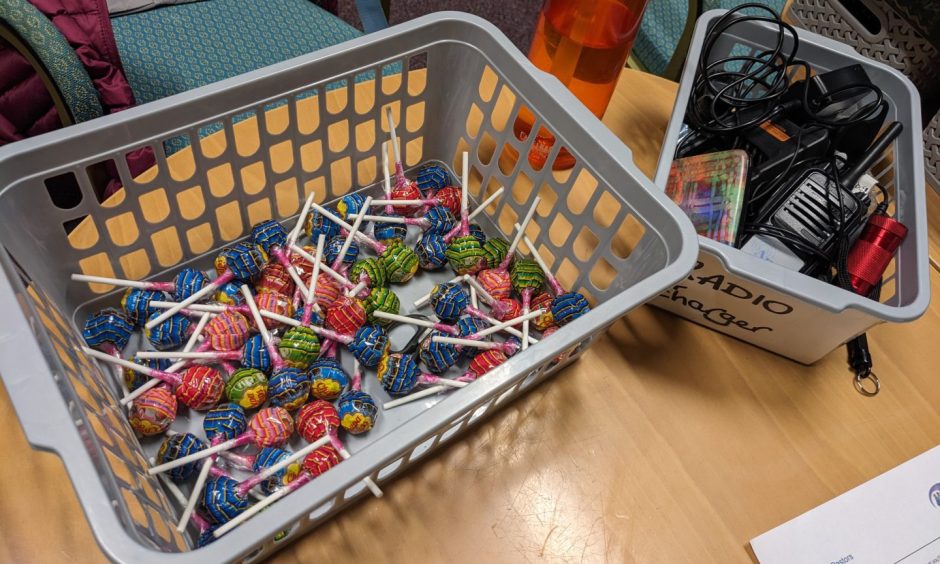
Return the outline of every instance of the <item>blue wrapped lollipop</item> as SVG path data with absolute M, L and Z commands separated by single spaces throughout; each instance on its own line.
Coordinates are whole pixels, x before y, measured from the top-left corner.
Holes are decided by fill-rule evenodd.
M 321 233 L 328 240 L 333 237 L 340 234 L 341 230 L 339 225 L 334 222 L 315 209 L 312 209 L 305 222 L 304 229 L 306 234 L 315 242 Z
M 437 374 L 442 374 L 455 365 L 461 357 L 461 352 L 455 344 L 444 342 L 436 342 L 431 339 L 435 336 L 452 336 L 449 334 L 434 329 L 421 343 L 418 353 L 420 359 L 431 372 Z
M 219 476 L 208 479 L 203 495 L 203 504 L 210 517 L 218 524 L 223 524 L 237 516 L 249 507 L 248 499 L 238 494 L 239 482 L 226 476 Z
M 153 301 L 163 301 L 166 295 L 161 291 L 141 289 L 139 288 L 128 288 L 122 297 L 121 302 L 121 306 L 127 317 L 136 327 L 140 327 L 146 319 L 159 310 L 149 304 Z
M 387 244 L 392 241 L 403 241 L 407 235 L 407 227 L 404 223 L 381 221 L 375 221 L 373 224 L 373 235 L 375 239 L 382 243 Z M 389 218 L 397 218 L 402 219 L 402 216 L 394 214 L 385 214 Z
M 529 238 L 525 235 L 523 238 L 532 253 L 535 260 L 544 273 L 547 282 L 555 295 L 551 304 L 551 310 L 554 321 L 557 325 L 562 326 L 590 312 L 590 306 L 585 297 L 579 293 L 566 291 L 557 279 L 548 269 L 546 264 Z
M 258 370 L 265 373 L 270 373 L 272 365 L 270 355 L 260 334 L 255 334 L 247 339 L 242 351 L 242 358 L 241 363 L 244 367 Z
M 161 312 L 157 312 L 152 315 L 145 326 L 144 333 L 145 336 L 154 348 L 160 351 L 175 349 L 182 347 L 191 331 L 191 323 L 188 317 L 182 314 L 175 314 L 152 327 L 149 326 L 152 322 L 164 314 Z
M 259 486 L 265 495 L 271 495 L 279 488 L 288 484 L 298 477 L 301 471 L 302 458 L 278 471 L 268 478 L 260 482 Z M 276 447 L 263 447 L 253 459 L 252 472 L 259 473 L 273 466 L 290 457 L 292 453 Z M 244 491 L 247 484 L 243 482 L 238 494 Z
M 311 395 L 319 399 L 331 401 L 337 398 L 346 387 L 348 385 L 349 379 L 339 363 L 335 358 L 327 357 L 322 357 L 310 365 L 309 374 L 311 385 Z
M 438 190 L 450 184 L 450 176 L 443 166 L 436 164 L 429 164 L 422 167 L 417 173 L 416 182 L 424 197 L 429 198 Z
M 245 432 L 247 428 L 248 420 L 244 410 L 238 405 L 234 403 L 222 403 L 211 409 L 206 414 L 203 421 L 203 428 L 207 439 L 214 444 L 235 438 Z
M 107 308 L 92 314 L 87 320 L 82 331 L 83 338 L 89 347 L 96 348 L 109 354 L 118 355 L 126 346 L 135 327 L 132 321 L 122 312 L 113 308 Z
M 160 447 L 156 456 L 156 464 L 163 464 L 198 452 L 206 449 L 205 443 L 191 433 L 181 433 L 166 437 Z M 187 480 L 195 474 L 198 460 L 167 471 L 167 475 L 175 482 L 182 482 Z
M 454 387 L 462 387 L 467 384 L 462 382 L 440 378 L 432 374 L 422 373 L 413 355 L 406 353 L 393 353 L 383 357 L 377 368 L 377 376 L 384 390 L 392 396 L 403 396 L 409 394 L 416 386 L 424 384 L 437 384 Z
M 446 252 L 448 247 L 442 235 L 430 231 L 423 234 L 419 241 L 415 244 L 415 253 L 418 257 L 419 265 L 423 270 L 437 270 L 447 264 Z
M 457 321 L 461 315 L 470 305 L 470 299 L 468 294 L 461 284 L 454 282 L 447 282 L 435 286 L 430 295 L 430 303 L 439 319 L 446 323 L 452 323 Z
M 350 389 L 340 396 L 337 403 L 337 411 L 341 426 L 352 434 L 360 434 L 371 430 L 375 423 L 378 411 L 378 407 L 372 397 L 361 390 L 361 371 L 358 361 L 355 361 Z
M 335 236 L 328 241 L 324 251 L 324 256 L 328 264 L 335 264 L 345 242 L 346 237 L 340 236 Z M 358 258 L 360 251 L 359 244 L 352 240 L 343 258 L 342 263 L 349 265 L 353 264 Z
M 275 371 L 269 380 L 268 387 L 268 397 L 271 406 L 282 407 L 290 412 L 299 408 L 307 401 L 310 391 L 310 380 L 307 374 L 295 367 L 284 367 Z

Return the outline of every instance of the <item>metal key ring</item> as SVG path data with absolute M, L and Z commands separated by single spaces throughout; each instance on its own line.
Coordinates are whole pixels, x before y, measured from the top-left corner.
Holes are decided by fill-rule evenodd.
M 880 390 L 880 381 L 876 374 L 868 369 L 857 373 L 854 379 L 854 386 L 859 393 L 867 397 L 872 397 L 877 395 Z M 865 384 L 866 379 L 867 380 L 871 381 L 874 386 L 874 389 L 869 389 Z

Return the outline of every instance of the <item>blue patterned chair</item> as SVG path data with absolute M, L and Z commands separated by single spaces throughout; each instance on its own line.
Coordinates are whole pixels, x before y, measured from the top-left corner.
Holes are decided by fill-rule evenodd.
M 361 36 L 361 32 L 309 0 L 207 0 L 199 2 L 165 6 L 151 10 L 113 17 L 111 22 L 125 71 L 138 103 L 144 103 L 182 92 Z
M 729 9 L 748 2 L 737 0 L 649 0 L 633 50 L 631 59 L 635 66 L 648 72 L 672 79 L 677 79 L 688 48 L 695 20 L 700 10 L 705 11 L 718 8 Z M 761 0 L 760 3 L 768 6 L 781 13 L 787 0 Z

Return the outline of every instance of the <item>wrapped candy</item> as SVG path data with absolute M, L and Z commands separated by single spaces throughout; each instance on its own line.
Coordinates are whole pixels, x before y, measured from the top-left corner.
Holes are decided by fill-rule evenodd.
M 93 314 L 87 319 L 82 332 L 83 339 L 89 347 L 94 347 L 117 356 L 126 346 L 134 329 L 134 324 L 124 313 L 112 308 L 108 308 Z
M 256 334 L 247 339 L 242 352 L 241 363 L 244 367 L 254 369 L 264 373 L 269 373 L 271 369 L 271 359 L 266 347 L 260 334 Z
M 436 164 L 427 164 L 419 169 L 415 181 L 424 196 L 429 197 L 438 190 L 448 185 L 451 177 L 443 166 Z
M 238 495 L 237 490 L 238 482 L 231 478 L 223 476 L 208 479 L 203 497 L 203 505 L 211 518 L 218 524 L 226 523 L 247 509 L 250 504 L 246 497 Z
M 325 325 L 329 328 L 341 334 L 350 335 L 356 332 L 367 320 L 367 314 L 362 302 L 356 298 L 345 296 L 338 300 L 326 311 L 325 320 Z
M 351 280 L 365 288 L 369 288 L 382 287 L 387 285 L 387 276 L 383 263 L 375 258 L 371 257 L 366 257 L 355 262 L 352 266 L 349 273 Z
M 449 233 L 445 238 L 448 243 L 448 248 L 445 254 L 452 269 L 459 275 L 476 273 L 483 266 L 483 254 L 481 245 L 478 239 L 470 234 L 469 225 L 468 197 L 467 193 L 469 180 L 468 169 L 468 154 L 463 152 L 463 166 L 461 194 L 460 224 L 452 238 Z
M 341 394 L 348 384 L 348 378 L 341 365 L 333 358 L 320 358 L 311 364 L 309 371 L 311 383 L 311 394 L 315 397 L 324 400 L 334 400 Z
M 314 209 L 314 211 L 310 214 L 304 227 L 304 231 L 310 238 L 314 240 L 322 233 L 327 240 L 333 237 L 340 234 L 340 225 L 326 215 L 322 213 L 322 210 Z
M 316 359 L 320 352 L 320 342 L 316 333 L 309 327 L 299 326 L 288 329 L 281 338 L 278 347 L 279 353 L 288 366 L 305 370 Z
M 364 216 L 365 220 L 386 224 L 413 225 L 429 233 L 445 234 L 455 227 L 456 221 L 453 215 L 448 208 L 441 206 L 433 206 L 420 218 L 413 218 L 392 214 L 388 214 L 384 216 L 372 215 Z M 407 230 L 397 232 L 394 238 L 401 239 L 407 234 Z M 380 237 L 375 226 L 374 231 L 377 239 L 383 240 L 391 237 Z M 387 229 L 383 225 L 382 229 Z
M 275 372 L 271 377 L 268 384 L 268 397 L 270 406 L 278 406 L 290 411 L 298 410 L 307 400 L 310 392 L 310 379 L 303 370 L 287 366 Z
M 445 333 L 435 330 L 422 341 L 418 353 L 420 359 L 428 368 L 433 373 L 438 374 L 442 374 L 448 370 L 458 362 L 461 357 L 461 353 L 457 346 L 451 343 L 434 341 L 432 337 L 437 336 L 446 335 Z
M 287 485 L 295 480 L 302 471 L 301 462 L 288 462 L 286 467 L 276 471 L 270 476 L 258 482 L 258 486 L 265 495 L 271 495 L 279 488 Z M 291 458 L 291 452 L 275 447 L 263 447 L 254 458 L 252 471 L 258 474 L 262 474 L 268 469 Z M 254 480 L 245 480 L 240 485 L 240 493 L 247 495 L 248 491 L 254 486 Z
M 404 353 L 393 353 L 383 357 L 378 364 L 377 376 L 385 391 L 393 396 L 401 396 L 409 394 L 416 386 L 423 384 L 437 384 L 454 387 L 463 387 L 465 383 L 440 378 L 432 374 L 422 373 L 412 355 Z
M 388 313 L 397 314 L 400 310 L 400 301 L 397 295 L 393 291 L 386 287 L 377 287 L 372 289 L 369 295 L 361 302 L 369 322 L 379 324 L 386 324 L 386 321 L 375 316 L 375 311 L 380 311 Z
M 376 216 L 382 218 L 373 222 L 373 235 L 376 240 L 384 244 L 400 243 L 407 237 L 407 226 L 402 222 L 394 221 L 397 219 L 404 219 L 400 216 L 390 214 L 383 216 Z
M 207 439 L 213 442 L 228 440 L 236 437 L 246 430 L 248 421 L 243 408 L 236 403 L 229 402 L 218 405 L 207 412 L 203 420 L 203 429 Z
M 272 294 L 289 295 L 294 292 L 295 283 L 285 267 L 277 262 L 269 262 L 263 269 L 259 279 L 255 286 L 256 291 L 260 294 Z
M 126 389 L 129 391 L 134 391 L 147 383 L 150 379 L 146 375 L 128 368 L 123 368 L 122 374 Z M 154 370 L 165 371 L 172 365 L 170 359 L 149 359 L 141 363 L 145 366 Z
M 336 204 L 336 208 L 340 217 L 346 217 L 359 214 L 364 208 L 365 197 L 358 193 L 344 195 Z
M 447 264 L 447 245 L 443 238 L 440 234 L 432 232 L 426 232 L 415 245 L 415 252 L 418 258 L 419 266 L 424 270 L 436 270 Z
M 487 269 L 493 269 L 498 267 L 508 255 L 510 243 L 501 237 L 494 237 L 486 240 L 482 247 L 484 254 Z M 481 271 L 481 274 L 486 271 Z
M 161 464 L 204 450 L 207 445 L 192 433 L 181 433 L 166 437 L 161 444 L 156 456 L 156 462 Z M 166 474 L 175 482 L 183 482 L 188 480 L 195 474 L 197 467 L 196 463 L 191 463 L 174 468 Z
M 123 295 L 121 301 L 121 306 L 127 317 L 136 327 L 142 326 L 144 321 L 158 310 L 149 304 L 155 300 L 162 300 L 165 296 L 164 292 L 153 290 L 148 290 L 137 288 L 128 288 Z
M 546 313 L 541 316 L 534 319 L 532 323 L 538 331 L 544 332 L 547 329 L 555 324 L 553 315 L 551 310 L 551 306 L 553 301 L 553 296 L 546 292 L 540 292 L 533 297 L 531 303 L 531 307 L 535 309 L 545 309 Z
M 338 266 L 337 262 L 351 265 L 358 258 L 359 252 L 359 245 L 352 241 L 345 252 L 341 257 L 340 253 L 341 249 L 346 245 L 346 239 L 342 237 L 338 236 L 330 239 L 327 244 L 324 253 L 327 262 L 332 263 L 335 270 Z
M 182 375 L 174 373 L 157 370 L 125 360 L 86 347 L 82 350 L 92 357 L 136 371 L 152 378 L 158 378 L 175 390 L 176 398 L 185 405 L 196 410 L 206 410 L 215 405 L 221 397 L 224 386 L 224 381 L 218 371 L 213 368 L 202 365 L 191 366 L 184 371 Z
M 250 327 L 248 319 L 239 312 L 232 310 L 226 310 L 213 318 L 208 322 L 204 330 L 210 347 L 215 350 L 222 351 L 233 351 L 241 349 L 249 337 Z
M 340 420 L 337 410 L 330 402 L 318 399 L 303 406 L 297 413 L 295 417 L 295 429 L 302 438 L 309 443 L 313 443 L 328 434 L 331 429 L 336 429 L 340 427 Z
M 367 432 L 373 428 L 378 412 L 378 408 L 371 396 L 362 390 L 361 383 L 361 373 L 359 362 L 355 361 L 350 389 L 340 396 L 337 403 L 337 408 L 340 425 L 351 434 L 361 434 Z
M 265 403 L 268 398 L 268 380 L 264 373 L 257 369 L 245 367 L 238 369 L 231 373 L 224 387 L 224 394 L 227 400 L 245 409 L 256 409 Z
M 220 287 L 213 299 L 215 301 L 225 305 L 236 306 L 244 304 L 244 299 L 240 292 L 240 285 L 234 282 L 228 282 Z
M 136 432 L 143 436 L 152 436 L 161 434 L 167 430 L 175 418 L 177 411 L 177 400 L 174 394 L 164 387 L 157 387 L 146 391 L 137 398 L 132 405 L 128 415 L 128 419 L 131 426 Z

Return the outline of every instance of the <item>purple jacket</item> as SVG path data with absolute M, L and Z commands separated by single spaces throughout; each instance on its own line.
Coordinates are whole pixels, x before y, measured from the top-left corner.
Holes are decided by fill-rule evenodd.
M 105 0 L 28 0 L 49 18 L 71 45 L 90 76 L 98 92 L 100 101 L 105 113 L 117 112 L 135 105 L 134 95 L 124 73 L 112 30 Z M 54 107 L 52 99 L 40 79 L 24 57 L 5 41 L 0 40 L 0 145 L 54 130 L 62 126 Z M 138 151 L 127 157 L 132 174 L 138 174 L 154 163 L 150 152 Z M 106 192 L 112 192 L 117 186 L 110 186 Z

